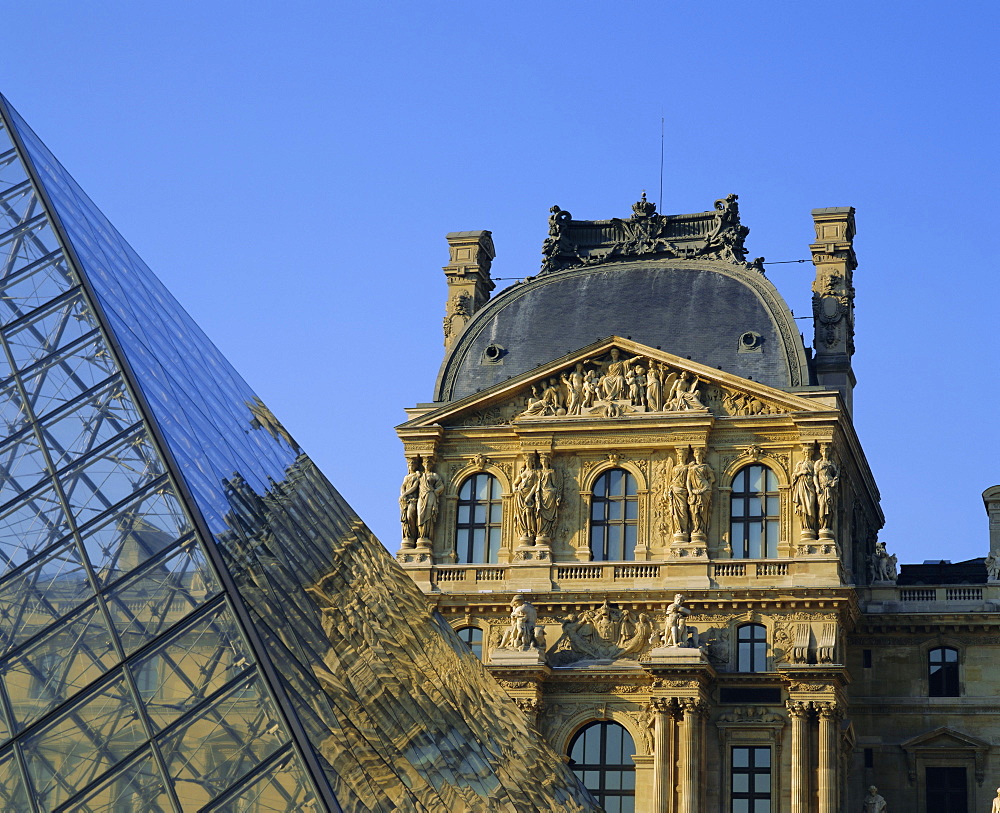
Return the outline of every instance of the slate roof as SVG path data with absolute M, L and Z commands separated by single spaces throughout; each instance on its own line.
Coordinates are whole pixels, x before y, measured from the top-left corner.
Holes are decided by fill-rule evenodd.
M 805 348 L 787 306 L 770 281 L 759 272 L 740 265 L 715 261 L 684 259 L 639 259 L 571 269 L 538 277 L 505 290 L 474 316 L 444 360 L 435 391 L 435 401 L 451 401 L 504 381 L 602 338 L 617 335 L 777 388 L 810 384 Z M 742 334 L 759 333 L 759 345 L 754 352 L 739 352 Z

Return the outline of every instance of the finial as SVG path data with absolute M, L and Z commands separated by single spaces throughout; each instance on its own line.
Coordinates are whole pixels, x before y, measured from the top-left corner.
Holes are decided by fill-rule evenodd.
M 645 190 L 642 190 L 641 200 L 632 205 L 633 214 L 633 218 L 637 218 L 650 217 L 656 213 L 656 204 L 647 201 Z

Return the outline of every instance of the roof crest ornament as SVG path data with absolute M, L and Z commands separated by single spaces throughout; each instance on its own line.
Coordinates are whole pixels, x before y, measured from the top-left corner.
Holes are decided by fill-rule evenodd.
M 551 207 L 548 221 L 549 231 L 542 248 L 543 260 L 540 274 L 631 258 L 702 259 L 718 260 L 761 270 L 755 266 L 747 265 L 744 242 L 750 230 L 739 222 L 738 195 L 732 194 L 715 201 L 713 211 L 692 214 L 670 215 L 657 214 L 655 203 L 647 200 L 644 190 L 641 199 L 632 206 L 631 218 L 600 221 L 573 220 L 571 214 L 557 206 Z

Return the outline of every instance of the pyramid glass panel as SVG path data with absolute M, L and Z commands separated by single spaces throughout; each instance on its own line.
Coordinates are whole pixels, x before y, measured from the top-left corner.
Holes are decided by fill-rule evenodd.
M 0 751 L 12 795 L 30 789 L 38 807 L 87 810 L 127 803 L 151 810 L 593 810 L 592 799 L 387 553 L 293 439 L 4 99 L 0 99 L 0 217 L 0 283 L 8 293 L 0 310 L 0 386 L 9 399 L 2 412 L 9 428 L 0 462 L 20 475 L 0 506 L 0 611 L 17 620 L 6 637 L 0 710 L 14 709 L 11 751 Z M 73 655 L 58 667 L 45 659 L 57 643 Z

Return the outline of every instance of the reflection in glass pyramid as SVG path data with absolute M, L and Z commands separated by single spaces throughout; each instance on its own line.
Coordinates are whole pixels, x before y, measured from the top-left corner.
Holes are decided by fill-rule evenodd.
M 262 402 L 257 398 L 6 101 L 0 96 L 0 684 L 0 810 L 416 810 L 592 810 L 593 801 L 389 556 Z

